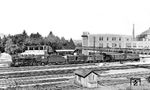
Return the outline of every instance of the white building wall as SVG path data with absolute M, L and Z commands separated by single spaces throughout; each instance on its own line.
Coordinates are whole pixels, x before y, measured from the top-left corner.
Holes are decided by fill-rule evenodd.
M 93 88 L 98 86 L 97 83 L 89 83 L 92 82 L 97 82 L 98 78 L 98 76 L 96 74 L 92 73 L 87 76 L 88 77 L 83 78 L 82 83 L 84 87 Z
M 87 32 L 83 32 L 82 39 L 82 45 L 83 47 L 86 46 L 84 47 L 88 46 L 88 39 L 89 33 Z M 88 51 L 86 50 L 82 50 L 82 53 L 86 55 L 88 55 Z
M 76 78 L 75 78 L 77 83 L 83 86 L 84 87 L 93 88 L 98 86 L 97 81 L 98 80 L 98 76 L 96 74 L 92 73 L 88 75 L 88 76 L 84 78 L 77 75 L 76 74 Z M 95 82 L 97 83 L 89 83 L 91 82 Z M 80 79 L 79 80 L 79 78 L 80 78 Z
M 86 37 L 86 40 L 85 37 L 81 40 L 83 40 L 82 45 L 85 46 L 90 47 L 95 47 L 93 46 L 98 47 L 100 47 L 98 48 L 103 47 L 118 48 L 131 48 L 132 46 L 133 37 L 128 35 L 121 35 L 107 34 L 89 34 L 89 32 L 87 36 L 89 37 Z M 90 54 L 87 52 L 90 52 L 90 50 L 83 50 L 82 53 L 86 55 Z
M 83 38 L 83 46 L 92 47 L 94 47 L 95 44 L 95 47 L 103 47 L 118 48 L 128 48 L 143 49 L 150 49 L 150 36 L 149 34 L 143 38 L 143 41 L 134 41 L 132 36 L 128 35 L 123 35 L 107 34 L 91 34 L 87 33 L 86 32 L 87 36 L 86 38 Z M 83 54 L 88 55 L 90 51 L 91 52 L 90 50 L 83 50 L 82 52 Z M 94 39 L 95 37 L 95 41 Z
M 105 35 L 101 34 L 96 35 L 92 34 L 94 35 L 89 35 L 88 38 L 88 45 L 86 46 L 94 46 L 95 44 L 95 47 L 108 47 L 106 46 L 117 48 L 124 48 L 127 46 L 124 44 L 132 41 L 132 37 L 130 36 L 115 35 L 111 34 L 105 34 L 107 35 L 103 34 Z M 95 37 L 95 41 L 94 39 Z
M 135 48 L 135 49 L 150 49 L 150 41 L 134 41 L 132 42 L 132 48 Z M 136 45 L 134 46 L 134 45 Z M 136 47 L 135 47 L 136 46 Z

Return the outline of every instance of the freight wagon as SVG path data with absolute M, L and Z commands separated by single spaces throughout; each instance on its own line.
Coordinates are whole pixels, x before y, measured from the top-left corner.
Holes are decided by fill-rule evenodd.
M 114 62 L 131 61 L 135 61 L 139 60 L 139 55 L 137 54 L 133 54 L 117 53 L 100 53 L 102 54 L 90 55 L 67 55 L 65 59 L 63 56 L 59 55 L 42 55 L 34 56 L 30 55 L 26 56 L 17 56 L 13 57 L 12 67 L 13 66 L 29 66 L 46 65 L 52 65 L 69 64 L 76 64 L 87 63 L 91 63 L 108 62 Z

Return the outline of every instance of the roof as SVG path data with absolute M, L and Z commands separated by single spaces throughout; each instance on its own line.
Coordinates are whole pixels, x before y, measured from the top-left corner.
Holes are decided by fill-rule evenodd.
M 131 74 L 136 73 L 134 74 L 139 73 L 144 73 L 142 74 L 146 73 L 150 73 L 150 70 L 149 69 L 141 68 L 134 68 L 130 69 L 121 69 L 117 70 L 119 69 L 115 70 L 105 70 L 107 71 L 103 70 L 105 71 L 97 70 L 83 69 L 82 69 L 75 71 L 75 75 L 77 75 L 84 78 L 88 76 L 89 74 L 93 73 L 99 76 L 103 76 L 116 75 L 123 74 L 121 75 L 127 74 Z
M 12 62 L 12 59 L 11 55 L 10 55 L 7 53 L 1 53 L 0 56 L 0 62 Z
M 80 76 L 84 78 L 88 76 L 89 74 L 94 73 L 97 75 L 98 75 L 97 72 L 97 71 L 89 69 L 80 69 L 78 70 L 77 70 L 73 73 L 76 73 L 74 74 Z
M 108 55 L 123 55 L 125 53 L 121 53 L 109 52 L 102 52 Z
M 127 35 L 115 34 L 91 34 L 88 36 L 103 36 L 116 37 L 127 37 L 130 38 L 128 37 L 132 38 L 132 35 Z
M 100 73 L 100 77 L 101 76 L 113 75 L 124 74 L 122 75 L 127 74 L 132 73 L 130 74 L 136 73 L 134 74 L 139 73 L 143 73 L 143 74 L 147 72 L 148 74 L 150 71 L 150 70 L 145 68 L 133 68 L 129 69 L 124 69 L 114 70 L 110 70 L 103 72 L 105 73 Z M 97 72 L 98 73 L 99 75 L 99 72 Z
M 63 49 L 59 50 L 56 50 L 56 52 L 74 52 L 76 50 L 72 49 Z
M 47 50 L 27 50 L 24 52 L 20 54 L 22 55 L 44 55 L 46 51 Z
M 149 29 L 141 33 L 140 35 L 146 35 L 150 34 L 150 27 Z

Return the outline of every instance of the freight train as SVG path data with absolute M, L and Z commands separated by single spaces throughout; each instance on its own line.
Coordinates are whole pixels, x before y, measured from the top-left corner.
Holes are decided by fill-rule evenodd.
M 67 55 L 64 57 L 60 55 L 53 54 L 49 55 L 48 54 L 46 55 L 18 55 L 12 57 L 12 62 L 11 66 L 32 66 L 49 65 L 59 65 L 63 64 L 61 65 L 68 64 L 76 64 L 87 63 L 91 63 L 108 62 L 115 62 L 132 61 L 137 61 L 139 60 L 139 56 L 138 54 L 134 54 L 128 53 L 130 54 L 120 53 L 99 53 L 101 54 L 87 55 Z

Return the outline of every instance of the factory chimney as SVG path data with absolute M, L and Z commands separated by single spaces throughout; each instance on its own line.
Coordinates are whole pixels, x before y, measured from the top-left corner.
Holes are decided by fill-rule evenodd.
M 133 38 L 133 42 L 135 39 L 135 27 L 133 23 L 133 33 L 132 31 Z

